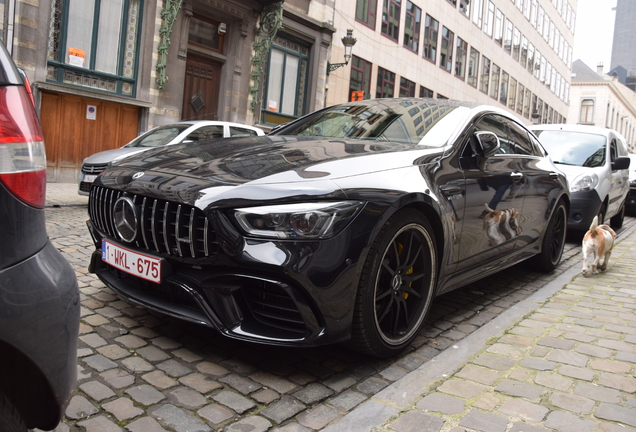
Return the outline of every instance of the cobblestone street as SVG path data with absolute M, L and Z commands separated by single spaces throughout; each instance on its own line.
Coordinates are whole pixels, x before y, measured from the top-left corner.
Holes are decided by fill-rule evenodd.
M 328 427 L 334 430 L 357 430 L 351 413 L 363 405 L 367 407 L 357 412 L 372 415 L 374 402 L 364 404 L 388 388 L 401 388 L 397 382 L 472 334 L 511 307 L 527 298 L 564 272 L 580 266 L 580 243 L 567 242 L 563 263 L 551 276 L 535 272 L 522 263 L 479 282 L 436 299 L 426 324 L 413 345 L 399 358 L 381 360 L 364 357 L 341 346 L 299 349 L 264 346 L 230 340 L 208 329 L 156 314 L 119 299 L 93 275 L 86 273 L 93 246 L 86 228 L 87 210 L 85 204 L 46 208 L 47 228 L 51 240 L 72 265 L 77 273 L 83 306 L 78 355 L 78 387 L 66 412 L 66 418 L 56 431 L 108 432 L 113 431 L 149 432 L 162 431 L 186 432 L 220 430 L 230 431 L 312 431 Z M 534 402 L 541 399 L 541 393 L 526 395 L 531 389 L 519 385 L 527 376 L 502 374 L 513 365 L 508 363 L 497 366 L 492 359 L 510 349 L 506 344 L 501 351 L 482 355 L 460 371 L 459 378 L 441 384 L 435 398 L 422 398 L 413 412 L 393 400 L 391 419 L 381 430 L 411 431 L 450 430 L 453 415 L 463 411 L 451 396 L 464 397 L 462 404 L 481 395 L 482 386 L 498 382 L 498 391 L 508 395 L 521 394 Z M 482 412 L 502 401 L 488 392 L 468 415 L 463 430 L 505 431 L 507 427 L 480 428 L 480 422 L 498 421 L 485 418 Z M 498 409 L 503 415 L 534 419 L 545 415 L 523 402 L 513 401 Z M 507 338 L 508 344 L 522 344 L 537 332 L 528 330 Z M 442 411 L 439 427 L 426 429 L 429 419 L 424 411 Z M 564 350 L 569 349 L 548 337 L 539 349 L 545 355 L 549 347 Z M 543 372 L 548 387 L 559 388 L 563 380 Z M 580 405 L 576 398 L 564 396 L 552 405 Z M 536 360 L 534 352 L 525 366 L 533 370 L 548 360 Z M 629 230 L 636 221 L 627 217 L 622 231 Z M 595 391 L 589 383 L 582 391 L 587 396 Z M 568 423 L 568 417 L 560 417 L 551 424 Z M 570 366 L 574 375 L 578 366 L 573 358 Z M 515 359 L 525 357 L 522 350 L 514 354 Z M 555 427 L 554 430 L 586 430 Z M 549 430 L 528 428 L 523 431 Z M 620 429 L 597 429 L 611 432 Z M 608 394 L 608 402 L 616 397 Z

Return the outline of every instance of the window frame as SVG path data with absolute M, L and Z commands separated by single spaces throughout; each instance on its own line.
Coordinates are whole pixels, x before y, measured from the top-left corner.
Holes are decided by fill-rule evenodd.
M 499 91 L 499 87 L 500 77 L 502 69 L 496 64 L 492 62 L 491 71 L 490 95 L 493 99 L 497 100 Z
M 393 98 L 395 91 L 395 77 L 396 77 L 395 73 L 381 67 L 378 67 L 378 70 L 376 86 L 376 98 Z M 391 94 L 389 95 L 384 93 L 385 85 L 388 82 L 391 86 Z M 385 76 L 385 74 L 391 74 L 387 76 L 389 77 L 392 75 L 392 81 Z M 380 93 L 378 93 L 378 88 L 382 89 Z
M 481 92 L 487 95 L 489 94 L 490 77 L 491 65 L 492 64 L 489 58 L 485 56 L 482 56 L 481 66 L 479 78 L 480 83 L 479 84 L 479 88 Z
M 401 0 L 383 0 L 383 6 L 382 15 L 380 20 L 381 24 L 380 33 L 384 36 L 397 43 L 399 39 L 400 28 Z M 397 9 L 397 17 L 393 16 L 391 13 Z M 384 19 L 385 15 L 387 18 L 386 22 Z M 393 19 L 397 24 L 392 23 Z
M 421 23 L 422 9 L 409 0 L 406 1 L 405 16 L 405 20 L 403 36 L 403 46 L 409 50 L 418 53 L 420 45 L 420 37 Z M 408 41 L 407 31 L 409 28 L 408 23 L 410 17 L 413 21 L 413 27 L 411 25 L 412 35 Z M 415 9 L 415 13 L 410 11 L 409 4 Z
M 416 86 L 415 82 L 409 80 L 404 77 L 400 77 L 399 92 L 399 97 L 415 97 L 415 86 Z
M 423 52 L 423 57 L 434 64 L 436 64 L 437 57 L 437 53 L 439 37 L 439 21 L 434 18 L 430 15 L 426 14 L 425 20 Z M 429 24 L 429 20 L 431 24 L 435 23 L 435 28 L 432 28 Z M 433 38 L 432 34 L 434 34 L 434 38 Z M 432 52 L 432 58 L 430 57 Z
M 467 83 L 473 87 L 478 88 L 479 74 L 480 52 L 471 45 L 468 63 Z M 476 52 L 476 56 L 474 55 Z
M 377 0 L 357 0 L 356 5 L 355 20 L 370 28 L 375 30 L 377 19 Z M 358 13 L 361 8 L 363 13 L 365 5 L 367 10 L 366 15 L 366 20 L 358 17 Z
M 84 58 L 84 66 L 74 65 L 67 58 L 72 47 L 68 47 L 68 27 L 73 24 L 69 15 L 70 0 L 61 0 L 52 3 L 51 8 L 59 6 L 60 10 L 53 10 L 52 14 L 58 14 L 61 20 L 56 25 L 52 22 L 48 30 L 47 71 L 46 81 L 74 87 L 88 89 L 102 93 L 131 98 L 136 98 L 139 76 L 140 54 L 143 26 L 144 0 L 122 0 L 117 58 L 116 73 L 107 72 L 96 69 L 96 59 L 99 55 L 99 16 L 102 4 L 108 0 L 94 0 L 90 34 L 91 36 L 89 58 Z M 133 33 L 129 33 L 131 23 L 136 26 Z M 131 55 L 134 59 L 131 64 L 127 60 Z M 132 37 L 134 42 L 128 43 Z
M 440 68 L 450 73 L 452 72 L 453 64 L 454 38 L 455 37 L 454 32 L 449 29 L 445 26 L 442 26 L 441 44 L 440 51 Z M 446 48 L 443 46 L 446 45 Z
M 455 70 L 454 72 L 455 76 L 463 81 L 465 80 L 466 72 L 466 67 L 468 55 L 468 43 L 458 36 L 456 44 L 455 61 Z
M 352 55 L 351 64 L 351 69 L 349 83 L 349 100 L 351 101 L 352 97 L 351 96 L 353 91 L 360 91 L 356 90 L 352 87 L 352 80 L 351 75 L 355 72 L 360 72 L 362 75 L 361 86 L 364 95 L 362 99 L 371 98 L 370 88 L 372 75 L 373 71 L 373 64 L 369 62 L 358 56 Z M 358 61 L 363 63 L 363 67 L 362 69 L 356 65 L 357 60 Z M 368 65 L 368 78 L 367 75 L 367 71 L 365 70 Z

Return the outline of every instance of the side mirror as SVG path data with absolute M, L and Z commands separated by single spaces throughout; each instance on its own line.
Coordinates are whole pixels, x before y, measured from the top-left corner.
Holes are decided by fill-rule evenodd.
M 611 168 L 613 171 L 620 170 L 628 169 L 630 166 L 630 158 L 626 157 L 617 157 L 614 162 L 612 162 Z
M 480 146 L 483 153 L 482 156 L 485 158 L 495 155 L 500 148 L 500 144 L 499 139 L 496 134 L 492 132 L 484 131 L 475 132 L 475 136 Z

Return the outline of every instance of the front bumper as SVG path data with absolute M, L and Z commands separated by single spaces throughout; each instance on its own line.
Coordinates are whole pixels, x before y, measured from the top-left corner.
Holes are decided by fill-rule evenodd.
M 170 316 L 210 327 L 231 338 L 274 345 L 297 346 L 314 346 L 339 342 L 349 337 L 358 278 L 357 262 L 362 248 L 342 244 L 339 238 L 314 243 L 246 241 L 241 252 L 230 257 L 221 252 L 211 261 L 195 264 L 167 258 L 166 263 L 170 269 L 159 284 L 134 276 L 104 262 L 98 240 L 100 235 L 91 227 L 98 248 L 92 255 L 89 270 L 120 296 L 132 302 Z M 345 258 L 334 250 L 346 251 L 351 258 Z M 282 257 L 276 262 L 275 256 Z
M 597 216 L 602 204 L 602 202 L 598 194 L 594 189 L 593 191 L 577 192 L 571 193 L 571 203 L 568 222 L 568 229 L 577 231 L 588 230 L 594 217 Z

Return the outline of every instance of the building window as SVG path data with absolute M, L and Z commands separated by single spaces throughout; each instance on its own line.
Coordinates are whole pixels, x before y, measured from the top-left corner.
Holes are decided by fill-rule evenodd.
M 487 8 L 485 20 L 484 31 L 489 37 L 493 37 L 494 17 L 495 7 L 493 2 L 489 0 L 488 0 L 487 4 Z
M 509 80 L 509 75 L 506 71 L 502 71 L 501 84 L 499 98 L 499 102 L 503 104 L 505 106 L 507 103 L 508 92 Z
M 499 66 L 493 63 L 492 66 L 491 79 L 490 92 L 490 96 L 495 99 L 497 99 L 499 90 L 500 71 L 501 71 Z
M 517 80 L 512 77 L 510 77 L 509 89 L 508 98 L 508 108 L 514 111 L 516 106 L 517 84 Z
M 542 60 L 542 56 L 538 49 L 535 51 L 535 55 L 534 74 L 535 78 L 539 79 L 540 77 L 540 73 Z
M 526 18 L 526 19 L 530 20 L 531 14 L 531 0 L 525 0 L 524 2 L 523 13 Z
M 523 116 L 527 118 L 530 118 L 530 109 L 532 94 L 530 90 L 531 89 L 526 88 L 524 103 Z
M 399 97 L 414 97 L 415 95 L 415 83 L 401 76 L 400 80 Z
M 99 91 L 132 97 L 136 95 L 137 70 L 139 37 L 143 4 L 142 0 L 54 0 L 52 4 L 51 17 L 60 17 L 51 20 L 49 35 L 49 48 L 47 60 L 47 80 L 55 82 L 90 88 Z
M 534 28 L 538 27 L 537 26 L 537 22 L 538 6 L 538 0 L 532 0 L 531 22 L 531 23 Z
M 504 15 L 501 10 L 497 9 L 496 14 L 494 32 L 494 39 L 497 44 L 502 45 L 503 41 L 504 27 Z
M 305 99 L 309 67 L 309 48 L 294 41 L 277 35 L 271 49 L 268 70 L 267 86 L 263 109 L 263 119 L 265 123 L 275 124 L 301 116 L 305 113 Z
M 377 0 L 357 0 L 356 11 L 356 20 L 363 23 L 371 28 L 375 29 L 376 17 L 377 4 Z
M 520 60 L 519 60 L 521 64 L 524 69 L 527 67 L 528 47 L 528 41 L 526 37 L 522 35 L 521 49 L 520 56 Z
M 381 29 L 381 33 L 391 39 L 397 42 L 399 35 L 399 24 L 401 5 L 401 0 L 383 0 L 383 8 Z
M 439 22 L 427 14 L 425 18 L 424 43 L 424 48 L 423 53 L 424 57 L 434 63 L 436 62 L 437 46 L 438 40 L 439 26 Z
M 470 13 L 471 5 L 470 0 L 460 0 L 459 3 L 459 11 L 467 17 L 470 17 Z
M 458 37 L 456 46 L 455 67 L 455 76 L 456 76 L 463 80 L 465 77 L 465 72 L 466 66 L 468 45 L 467 42 Z
M 519 115 L 523 113 L 523 109 L 525 92 L 525 87 L 520 83 L 518 83 L 518 90 L 516 111 Z
M 441 42 L 440 57 L 440 67 L 446 71 L 450 72 L 453 64 L 452 57 L 452 53 L 454 45 L 454 33 L 444 26 L 443 25 L 442 32 Z
M 528 47 L 528 54 L 527 65 L 527 69 L 529 73 L 533 74 L 534 70 L 535 58 L 534 59 L 535 53 L 535 48 L 533 44 L 529 42 Z
M 488 94 L 490 75 L 490 70 L 491 64 L 490 60 L 486 57 L 482 56 L 481 78 L 480 81 L 480 89 L 483 93 Z
M 542 6 L 539 6 L 539 10 L 536 28 L 538 32 L 542 37 L 543 33 L 543 29 L 544 23 L 545 12 Z
M 468 76 L 467 80 L 468 84 L 476 88 L 478 79 L 479 61 L 480 53 L 473 47 L 471 47 L 469 60 L 468 67 Z
M 515 60 L 519 61 L 520 52 L 521 34 L 518 28 L 514 27 L 513 42 L 513 50 L 512 55 Z
M 377 82 L 376 93 L 376 98 L 392 98 L 394 95 L 395 78 L 395 74 L 389 71 L 379 67 L 378 70 Z
M 404 46 L 417 53 L 419 50 L 420 30 L 421 24 L 421 9 L 413 4 L 412 2 L 407 0 L 406 5 L 406 14 L 404 34 Z
M 474 4 L 473 23 L 476 25 L 481 29 L 482 27 L 483 14 L 483 10 L 484 0 L 475 0 Z
M 371 96 L 370 91 L 370 87 L 372 64 L 356 56 L 352 56 L 351 65 L 350 88 L 350 100 L 369 99 Z M 361 93 L 353 93 L 355 92 L 362 92 L 362 98 L 359 97 Z
M 512 41 L 513 33 L 513 26 L 512 22 L 508 19 L 506 19 L 506 26 L 504 44 L 504 50 L 509 54 L 511 54 Z
M 431 90 L 423 86 L 420 86 L 419 97 L 426 98 L 433 98 L 434 94 L 435 93 Z

